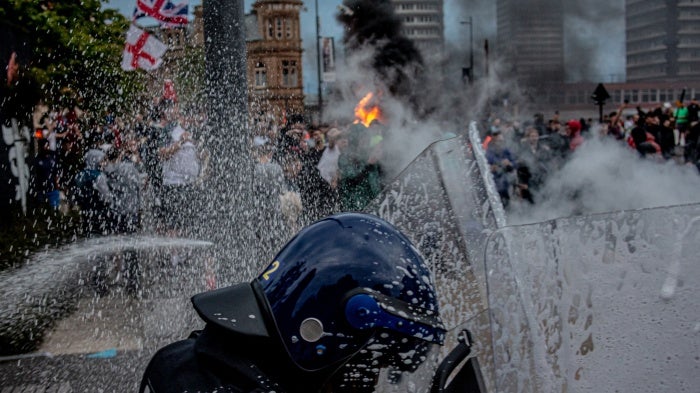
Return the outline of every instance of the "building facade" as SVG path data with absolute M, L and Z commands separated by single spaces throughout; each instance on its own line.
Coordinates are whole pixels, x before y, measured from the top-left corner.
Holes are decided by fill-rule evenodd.
M 506 71 L 516 76 L 519 81 L 529 85 L 535 85 L 545 82 L 562 82 L 565 77 L 563 6 L 562 0 L 497 0 L 497 53 L 512 67 Z
M 436 57 L 440 57 L 444 50 L 444 17 L 443 0 L 424 0 L 420 1 L 412 0 L 391 0 L 394 6 L 395 13 L 401 20 L 403 24 L 403 32 L 408 38 L 412 40 L 417 48 L 426 59 L 430 59 Z
M 302 43 L 300 31 L 300 12 L 304 2 L 300 0 L 258 0 L 253 5 L 252 12 L 245 17 L 247 60 L 247 74 L 249 113 L 254 123 L 271 120 L 280 124 L 289 113 L 304 113 L 303 75 L 302 70 Z M 154 88 L 162 87 L 164 79 L 177 79 L 179 60 L 193 53 L 186 48 L 198 48 L 203 50 L 204 43 L 203 12 L 202 4 L 194 8 L 194 19 L 187 27 L 169 28 L 154 28 L 153 32 L 168 46 L 163 65 L 154 81 Z
M 300 12 L 304 3 L 300 0 L 258 0 L 253 4 L 251 13 L 246 15 L 247 77 L 249 89 L 249 110 L 254 122 L 272 120 L 279 123 L 289 114 L 304 112 L 303 76 L 302 71 L 302 56 L 303 50 L 300 29 Z
M 700 2 L 692 0 L 626 0 L 626 72 L 628 81 L 643 81 L 662 80 L 671 82 L 675 81 L 700 80 Z

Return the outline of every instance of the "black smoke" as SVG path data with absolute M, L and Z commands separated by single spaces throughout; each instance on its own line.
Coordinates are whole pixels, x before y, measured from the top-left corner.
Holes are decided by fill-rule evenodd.
M 411 40 L 402 33 L 402 25 L 401 21 L 394 12 L 393 6 L 390 0 L 345 0 L 337 18 L 345 27 L 345 32 L 343 40 L 348 55 L 369 49 L 372 53 L 370 66 L 376 74 L 376 79 L 382 83 L 393 97 L 410 105 L 415 112 L 420 115 L 429 112 L 423 102 L 421 91 L 425 85 L 424 64 L 422 56 Z

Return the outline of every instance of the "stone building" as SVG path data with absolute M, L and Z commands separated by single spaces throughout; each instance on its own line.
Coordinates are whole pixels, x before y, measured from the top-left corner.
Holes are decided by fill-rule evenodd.
M 247 59 L 247 78 L 249 97 L 249 112 L 254 123 L 272 121 L 280 125 L 288 114 L 304 112 L 303 76 L 302 71 L 302 43 L 300 29 L 300 12 L 304 3 L 300 0 L 258 0 L 253 5 L 251 13 L 245 16 Z M 202 48 L 204 44 L 203 6 L 199 5 L 194 7 L 194 19 L 187 27 L 155 29 L 156 34 L 169 48 L 158 76 L 156 83 L 162 85 L 163 79 L 175 79 L 181 70 L 177 70 L 178 60 L 190 52 L 187 48 Z
M 246 15 L 247 77 L 249 89 L 249 109 L 254 121 L 272 120 L 280 124 L 288 114 L 304 112 L 304 102 L 302 64 L 302 43 L 300 29 L 300 12 L 304 3 L 300 0 L 258 0 L 253 4 L 251 13 Z

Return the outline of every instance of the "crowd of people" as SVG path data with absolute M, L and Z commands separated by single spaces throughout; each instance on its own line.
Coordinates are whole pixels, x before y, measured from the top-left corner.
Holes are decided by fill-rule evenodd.
M 59 109 L 38 105 L 34 120 L 37 161 L 35 178 L 39 192 L 51 208 L 79 210 L 85 234 L 129 233 L 141 229 L 144 205 L 153 207 L 156 231 L 182 233 L 197 218 L 195 209 L 185 208 L 199 193 L 208 174 L 209 153 L 198 140 L 206 121 L 206 115 L 179 109 L 177 103 L 161 99 L 127 119 L 108 111 L 97 116 L 85 113 L 76 107 Z M 316 219 L 338 211 L 360 211 L 380 192 L 387 180 L 382 169 L 386 127 L 376 119 L 367 128 L 360 123 L 337 126 L 311 124 L 302 114 L 290 114 L 280 126 L 272 122 L 254 124 L 250 144 L 254 193 L 266 222 L 279 223 L 290 234 Z M 686 105 L 679 102 L 647 110 L 625 104 L 599 122 L 581 118 L 563 121 L 556 111 L 547 122 L 543 113 L 524 123 L 492 118 L 485 123 L 486 134 L 483 145 L 496 187 L 505 207 L 515 198 L 532 204 L 537 203 L 539 191 L 549 177 L 563 166 L 575 151 L 590 138 L 607 138 L 635 150 L 643 157 L 700 166 L 698 102 L 693 100 Z
M 111 110 L 101 114 L 86 113 L 77 107 L 56 109 L 41 104 L 36 107 L 34 118 L 35 140 L 37 154 L 35 180 L 38 195 L 53 209 L 77 210 L 80 215 L 84 234 L 131 233 L 140 230 L 145 191 L 154 196 L 152 203 L 158 210 L 158 215 L 169 218 L 161 221 L 174 228 L 182 224 L 183 214 L 168 214 L 175 206 L 173 200 L 184 196 L 205 174 L 208 157 L 192 138 L 192 133 L 202 125 L 202 117 L 180 113 L 174 103 L 162 101 L 129 119 L 116 116 Z M 174 187 L 181 187 L 182 193 L 173 192 Z
M 528 122 L 506 121 L 496 117 L 486 120 L 487 133 L 484 142 L 486 156 L 498 192 L 505 207 L 509 207 L 511 200 L 517 200 L 532 204 L 537 203 L 538 193 L 548 178 L 559 170 L 588 139 L 597 138 L 612 140 L 634 150 L 642 157 L 663 162 L 671 160 L 681 165 L 695 165 L 700 171 L 700 123 L 698 119 L 698 101 L 692 100 L 688 103 L 668 103 L 647 110 L 624 103 L 616 111 L 603 116 L 602 122 L 584 118 L 562 120 L 557 110 L 546 122 L 544 114 L 538 113 Z
M 37 106 L 34 122 L 37 157 L 35 179 L 40 197 L 53 209 L 79 211 L 84 234 L 132 233 L 142 228 L 144 206 L 152 207 L 155 230 L 164 234 L 181 234 L 197 217 L 197 209 L 187 208 L 200 192 L 209 173 L 209 152 L 199 141 L 207 116 L 180 109 L 177 103 L 165 100 L 157 100 L 142 112 L 126 118 L 107 111 L 102 114 L 88 114 L 78 108 L 50 108 L 44 105 Z M 281 222 L 289 233 L 320 217 L 342 210 L 360 210 L 382 189 L 383 179 L 380 164 L 384 126 L 376 121 L 366 128 L 362 125 L 350 124 L 342 129 L 326 125 L 312 126 L 302 114 L 291 114 L 281 127 L 271 122 L 256 128 L 250 144 L 255 192 L 269 222 Z

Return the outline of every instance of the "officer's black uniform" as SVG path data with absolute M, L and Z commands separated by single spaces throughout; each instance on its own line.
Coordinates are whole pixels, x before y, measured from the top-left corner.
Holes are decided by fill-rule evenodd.
M 217 392 L 221 393 L 256 392 L 285 392 L 280 386 L 263 372 L 256 364 L 261 355 L 270 356 L 270 353 L 259 346 L 255 339 L 235 337 L 229 332 L 223 332 L 216 327 L 208 325 L 203 331 L 194 332 L 188 339 L 168 345 L 157 352 L 146 369 L 141 385 L 140 392 L 162 393 L 167 392 Z

